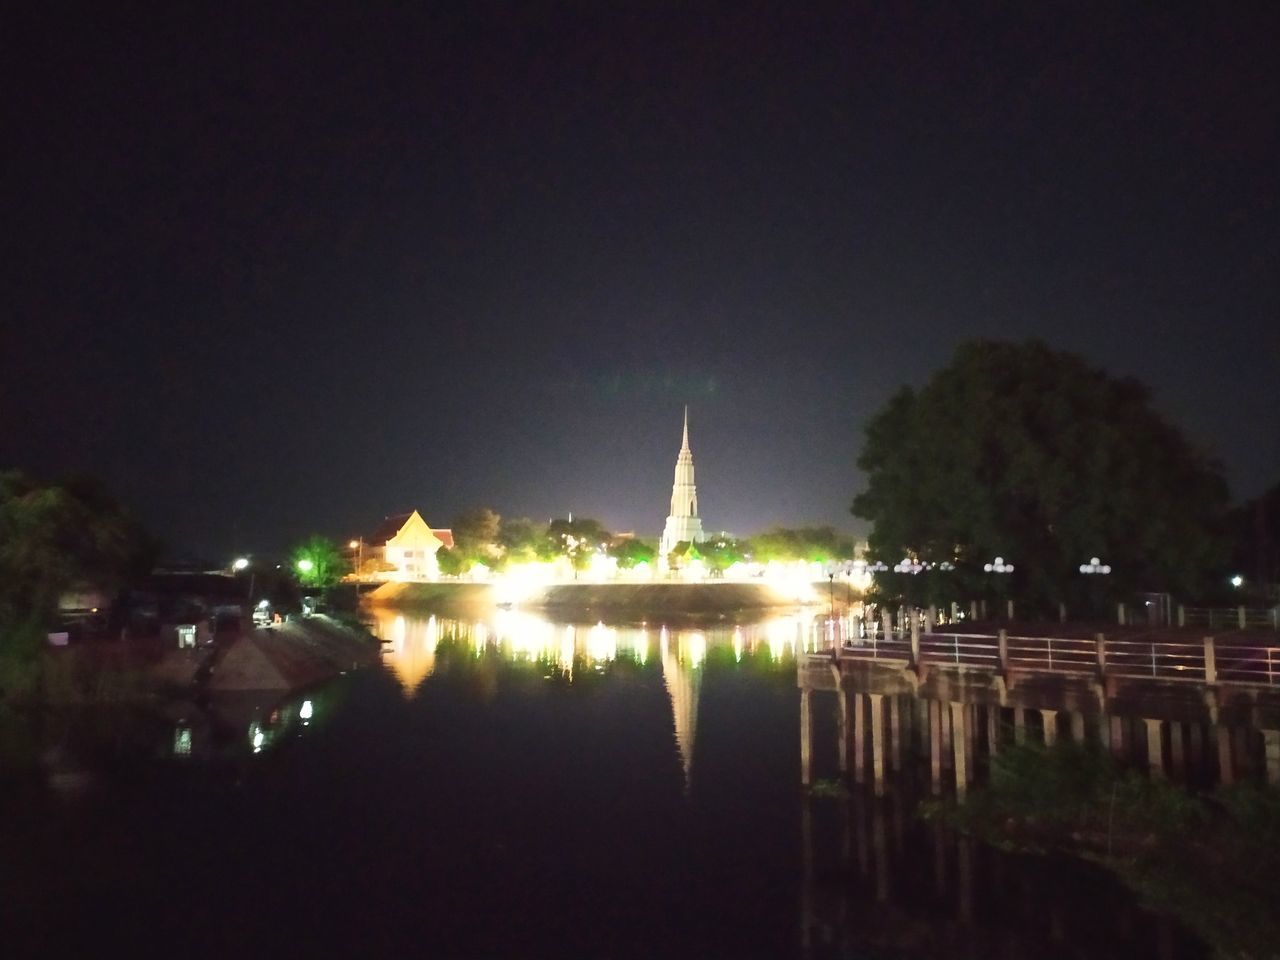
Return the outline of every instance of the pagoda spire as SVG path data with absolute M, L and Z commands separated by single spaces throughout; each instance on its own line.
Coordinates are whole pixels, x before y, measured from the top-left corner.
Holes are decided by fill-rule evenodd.
M 686 404 L 684 410 L 684 419 L 683 436 L 682 451 L 689 451 L 688 421 L 688 407 Z

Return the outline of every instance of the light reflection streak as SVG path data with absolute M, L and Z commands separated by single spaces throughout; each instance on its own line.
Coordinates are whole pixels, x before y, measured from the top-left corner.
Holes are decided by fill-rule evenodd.
M 625 656 L 641 666 L 649 665 L 652 628 L 648 625 L 612 625 L 599 621 L 589 626 L 556 622 L 530 609 L 497 609 L 487 618 L 461 622 L 432 615 L 425 618 L 394 611 L 374 611 L 373 633 L 385 640 L 383 661 L 402 686 L 406 696 L 412 697 L 435 670 L 442 642 L 458 644 L 476 658 L 495 655 L 507 660 L 544 664 L 572 680 L 575 668 L 601 668 Z M 717 647 L 732 652 L 733 661 L 740 664 L 746 657 L 761 653 L 777 664 L 796 656 L 797 652 L 827 645 L 825 618 L 803 610 L 778 615 L 760 622 L 695 629 L 659 626 L 657 632 L 657 659 L 664 665 L 673 664 L 699 670 Z

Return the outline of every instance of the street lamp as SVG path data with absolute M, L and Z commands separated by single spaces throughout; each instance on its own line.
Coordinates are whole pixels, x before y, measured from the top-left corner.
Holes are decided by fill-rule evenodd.
M 1230 578 L 1230 582 L 1233 588 L 1239 588 L 1244 584 L 1244 579 L 1242 575 L 1237 574 Z
M 926 568 L 925 566 L 917 561 L 909 558 L 905 558 L 893 567 L 894 571 L 900 573 L 909 573 L 916 575 Z
M 314 568 L 314 562 L 308 558 L 298 560 L 296 565 L 298 570 L 303 573 L 310 573 Z
M 232 569 L 237 572 L 240 572 L 246 569 L 249 565 L 249 560 L 243 556 L 234 560 L 232 565 Z
M 1088 563 L 1079 565 L 1079 570 L 1082 574 L 1091 575 L 1109 575 L 1112 570 L 1111 565 L 1102 564 L 1098 557 L 1092 557 Z
M 1013 564 L 1005 562 L 1004 558 L 1000 556 L 996 556 L 993 562 L 984 564 L 983 570 L 988 573 L 1005 574 L 1011 574 L 1015 569 Z M 1008 620 L 1013 621 L 1013 601 L 1006 598 Z M 1002 587 L 1001 594 L 1004 592 Z
M 355 569 L 357 581 L 360 578 L 363 562 L 362 556 L 363 550 L 363 540 L 361 536 L 348 542 L 349 549 L 357 551 L 357 563 Z

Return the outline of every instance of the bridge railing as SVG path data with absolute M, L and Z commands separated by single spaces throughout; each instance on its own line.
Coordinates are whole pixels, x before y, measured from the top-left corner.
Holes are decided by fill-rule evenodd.
M 1006 647 L 1005 668 L 1077 674 L 1096 674 L 1098 669 L 1096 640 L 1079 638 L 1007 636 Z
M 1280 631 L 1280 606 L 1270 608 L 1241 606 L 1216 608 L 1206 607 L 1188 607 L 1180 606 L 1178 610 L 1178 621 L 1180 626 L 1202 626 L 1211 629 L 1270 629 Z
M 1122 639 L 1030 636 L 945 633 L 932 633 L 915 638 L 870 638 L 841 650 L 843 656 L 859 659 L 903 661 L 1017 672 L 1207 683 L 1230 683 L 1280 687 L 1280 646 L 1218 642 L 1211 636 L 1192 641 L 1158 639 L 1154 637 L 1129 637 Z
M 1106 640 L 1104 675 L 1123 678 L 1206 682 L 1208 677 L 1206 649 L 1203 641 L 1163 641 L 1130 638 L 1122 640 Z
M 1216 671 L 1218 680 L 1225 682 L 1246 683 L 1280 687 L 1280 647 L 1230 644 L 1215 644 Z
M 932 633 L 919 636 L 920 661 L 946 663 L 958 666 L 983 667 L 999 667 L 998 651 L 991 646 L 992 638 L 984 635 L 953 633 Z

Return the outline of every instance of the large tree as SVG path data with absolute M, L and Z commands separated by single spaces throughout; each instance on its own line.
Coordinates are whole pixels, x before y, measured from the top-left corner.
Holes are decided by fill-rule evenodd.
M 1222 559 L 1220 531 L 1228 493 L 1218 465 L 1152 408 L 1148 391 L 1133 379 L 1112 377 L 1073 354 L 1054 351 L 1043 344 L 975 341 L 962 345 L 951 362 L 919 390 L 903 387 L 869 423 L 858 465 L 866 475 L 866 487 L 854 500 L 853 513 L 873 522 L 872 553 L 890 564 L 908 553 L 926 561 L 955 561 L 960 583 L 972 591 L 995 581 L 981 572 L 982 564 L 1000 554 L 1016 567 L 1009 590 L 1042 603 L 1083 598 L 1089 587 L 1077 568 L 1096 555 L 1114 569 L 1104 586 L 1113 590 L 1165 590 L 1195 594 L 1218 572 Z
M 156 548 L 135 519 L 95 481 L 82 478 L 59 484 L 42 483 L 18 471 L 0 471 L 0 657 L 1 665 L 33 661 L 43 644 L 43 633 L 56 622 L 60 594 L 80 584 L 114 589 L 131 576 L 148 572 Z M 0 676 L 0 689 L 8 685 L 13 678 Z

